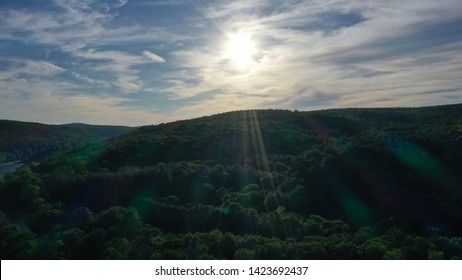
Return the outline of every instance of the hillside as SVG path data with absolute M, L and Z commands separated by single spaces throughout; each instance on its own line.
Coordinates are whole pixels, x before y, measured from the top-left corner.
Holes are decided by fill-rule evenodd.
M 153 126 L 146 126 L 107 141 L 84 145 L 68 153 L 56 155 L 34 166 L 29 165 L 0 180 L 1 238 L 12 242 L 2 243 L 1 258 L 168 259 L 437 259 L 462 258 L 462 139 L 462 104 L 454 105 L 417 108 L 345 109 L 304 112 L 277 110 L 240 111 Z
M 115 126 L 100 126 L 80 124 L 56 125 L 49 125 L 37 123 L 13 121 L 7 120 L 0 120 L 0 164 L 15 161 L 21 161 L 26 162 L 32 160 L 40 160 L 58 151 L 68 151 L 88 141 L 97 141 L 121 135 L 133 130 L 134 128 Z
M 308 112 L 294 112 L 279 110 L 246 111 L 226 113 L 213 116 L 155 126 L 147 126 L 113 140 L 101 159 L 109 165 L 123 165 L 132 164 L 141 165 L 180 160 L 211 160 L 222 163 L 243 162 L 261 157 L 263 152 L 269 155 L 296 155 L 313 148 L 313 145 L 323 145 L 343 142 L 350 143 L 361 141 L 368 145 L 376 144 L 384 148 L 392 143 L 384 143 L 400 138 L 407 139 L 419 144 L 432 146 L 432 149 L 458 147 L 462 142 L 461 133 L 462 105 L 451 105 L 447 106 L 404 109 L 395 108 L 387 109 L 351 109 Z M 387 139 L 377 139 L 382 137 Z
M 136 127 L 119 126 L 113 125 L 92 125 L 81 123 L 73 123 L 69 124 L 64 124 L 60 126 L 67 127 L 83 131 L 105 139 L 113 138 L 130 132 L 136 129 Z

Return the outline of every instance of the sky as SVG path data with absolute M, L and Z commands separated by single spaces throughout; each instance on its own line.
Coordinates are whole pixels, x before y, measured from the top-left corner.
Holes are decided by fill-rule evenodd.
M 56 124 L 79 122 L 94 124 L 146 125 L 198 117 L 229 111 L 249 109 L 269 109 L 310 110 L 355 107 L 407 107 L 462 103 L 462 0 L 354 0 L 348 1 L 326 0 L 233 0 L 0 0 L 0 118 Z

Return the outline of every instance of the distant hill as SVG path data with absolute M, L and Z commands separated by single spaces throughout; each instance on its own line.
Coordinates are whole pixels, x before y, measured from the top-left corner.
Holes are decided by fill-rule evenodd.
M 254 110 L 230 112 L 194 119 L 138 128 L 105 141 L 86 141 L 93 138 L 109 137 L 106 127 L 96 127 L 77 124 L 55 127 L 36 124 L 11 123 L 2 133 L 19 142 L 18 147 L 64 146 L 69 151 L 55 154 L 37 164 L 28 164 L 0 179 L 0 239 L 0 258 L 5 259 L 313 259 L 462 259 L 462 104 L 416 108 L 343 109 L 306 112 L 279 110 Z M 125 129 L 113 128 L 120 133 Z M 25 149 L 17 148 L 13 154 Z
M 65 127 L 67 127 L 80 130 L 106 139 L 116 137 L 127 133 L 132 131 L 136 129 L 136 127 L 119 126 L 111 125 L 92 125 L 81 123 L 73 123 L 69 124 L 64 124 L 60 126 Z
M 20 161 L 39 160 L 58 151 L 68 151 L 83 143 L 90 141 L 97 141 L 121 135 L 133 130 L 134 128 L 118 126 L 100 126 L 80 124 L 54 125 L 49 125 L 37 123 L 6 120 L 0 120 L 0 163 L 15 161 Z

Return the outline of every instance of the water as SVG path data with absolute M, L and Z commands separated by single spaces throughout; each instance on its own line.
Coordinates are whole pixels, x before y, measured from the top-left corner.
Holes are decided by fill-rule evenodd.
M 21 163 L 10 163 L 12 164 L 2 165 L 0 167 L 0 178 L 4 177 L 7 174 L 16 170 L 25 164 Z

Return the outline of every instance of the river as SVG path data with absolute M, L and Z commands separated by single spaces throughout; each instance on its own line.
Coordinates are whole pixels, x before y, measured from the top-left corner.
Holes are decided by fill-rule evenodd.
M 16 162 L 14 163 L 7 164 L 3 165 L 0 165 L 0 178 L 4 177 L 7 174 L 16 170 L 25 164 L 21 163 L 18 163 Z

